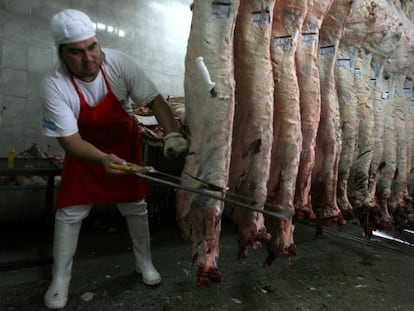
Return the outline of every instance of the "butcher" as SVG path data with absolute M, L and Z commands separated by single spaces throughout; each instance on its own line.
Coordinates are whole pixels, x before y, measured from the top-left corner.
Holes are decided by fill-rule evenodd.
M 51 31 L 58 54 L 59 65 L 56 71 L 46 78 L 44 86 L 44 116 L 42 126 L 43 135 L 56 138 L 65 152 L 62 181 L 57 198 L 54 231 L 52 280 L 44 296 L 44 304 L 51 309 L 61 309 L 67 304 L 73 257 L 75 254 L 82 220 L 87 217 L 93 205 L 102 204 L 117 204 L 119 210 L 126 219 L 135 257 L 135 270 L 142 275 L 143 282 L 148 285 L 158 285 L 161 281 L 161 276 L 152 263 L 146 202 L 147 185 L 144 180 L 112 168 L 112 164 L 142 163 L 141 136 L 136 118 L 131 114 L 131 99 L 137 104 L 149 107 L 166 133 L 163 152 L 165 156 L 172 158 L 188 150 L 188 141 L 178 132 L 172 112 L 153 83 L 131 57 L 119 51 L 111 49 L 102 49 L 95 35 L 95 25 L 85 13 L 72 9 L 66 9 L 51 17 Z

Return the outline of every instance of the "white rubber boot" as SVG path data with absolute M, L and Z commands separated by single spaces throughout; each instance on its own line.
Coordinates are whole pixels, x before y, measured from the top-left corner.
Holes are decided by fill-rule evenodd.
M 47 308 L 52 309 L 59 309 L 64 308 L 68 300 L 68 293 L 71 276 L 73 256 L 75 255 L 81 225 L 81 221 L 69 224 L 64 223 L 56 220 L 54 229 L 53 260 L 52 280 L 47 291 L 44 296 L 44 303 Z
M 130 215 L 126 216 L 126 219 L 133 246 L 133 250 L 135 258 L 135 268 L 137 272 L 142 274 L 142 279 L 145 284 L 150 285 L 157 285 L 161 283 L 161 277 L 159 273 L 154 266 L 152 262 L 151 252 L 150 247 L 150 238 L 148 217 L 146 209 L 145 212 L 140 215 Z

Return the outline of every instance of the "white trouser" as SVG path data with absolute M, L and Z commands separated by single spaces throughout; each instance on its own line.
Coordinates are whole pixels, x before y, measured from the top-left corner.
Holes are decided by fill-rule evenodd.
M 75 223 L 84 219 L 90 215 L 91 205 L 74 205 L 74 206 L 58 209 L 55 216 L 56 220 L 66 224 L 70 224 Z M 117 205 L 120 212 L 124 217 L 131 216 L 141 216 L 146 214 L 147 212 L 146 204 L 145 199 L 137 202 L 119 203 Z
M 69 293 L 69 286 L 71 278 L 73 257 L 76 251 L 78 239 L 82 221 L 89 215 L 91 209 L 91 205 L 77 205 L 75 206 L 58 209 L 55 216 L 55 228 L 53 252 L 54 261 L 53 266 L 53 275 L 52 280 L 44 297 L 44 302 L 47 307 L 51 309 L 60 309 L 66 306 Z M 136 260 L 135 269 L 142 274 L 144 283 L 151 285 L 156 285 L 161 282 L 161 278 L 158 272 L 152 264 L 146 203 L 144 200 L 138 202 L 124 203 L 118 204 L 118 208 L 121 213 L 126 219 L 133 244 L 133 249 Z

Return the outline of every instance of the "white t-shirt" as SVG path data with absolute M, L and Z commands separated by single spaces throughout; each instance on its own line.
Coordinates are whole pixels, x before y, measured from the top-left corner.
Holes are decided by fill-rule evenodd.
M 64 137 L 69 136 L 78 132 L 77 120 L 79 115 L 80 107 L 80 100 L 78 95 L 69 76 L 64 69 L 60 67 L 50 76 L 45 80 L 44 89 L 44 106 L 42 126 L 42 134 L 51 137 Z M 158 96 L 159 92 L 154 84 L 146 75 L 130 56 L 120 51 L 105 48 L 107 49 L 103 49 L 105 55 L 104 60 L 102 65 L 104 69 L 112 91 L 128 113 L 132 112 L 130 98 L 139 105 L 145 106 Z M 106 85 L 101 71 L 93 82 L 85 82 L 75 78 L 74 79 L 89 105 L 93 106 L 97 105 L 107 92 Z

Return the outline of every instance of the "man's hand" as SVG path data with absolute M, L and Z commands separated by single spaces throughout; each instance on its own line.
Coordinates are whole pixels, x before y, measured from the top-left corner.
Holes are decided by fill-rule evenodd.
M 163 152 L 164 156 L 168 159 L 171 159 L 176 158 L 182 154 L 187 153 L 189 148 L 189 143 L 183 136 L 183 135 L 178 132 L 172 132 L 168 134 L 167 134 L 164 139 L 164 145 Z
M 102 161 L 101 162 L 103 166 L 104 166 L 107 173 L 112 174 L 126 174 L 127 172 L 116 167 L 116 165 L 114 167 L 113 164 L 117 164 L 124 166 L 128 163 L 114 154 L 106 154 L 106 155 L 102 157 Z
M 168 133 L 164 139 L 164 146 L 163 153 L 166 158 L 171 159 L 175 158 L 179 156 L 184 153 L 187 153 L 189 148 L 189 142 L 178 132 L 175 119 L 170 107 L 165 101 L 161 95 L 158 95 L 149 105 L 150 109 L 152 110 L 158 122 L 164 130 Z

